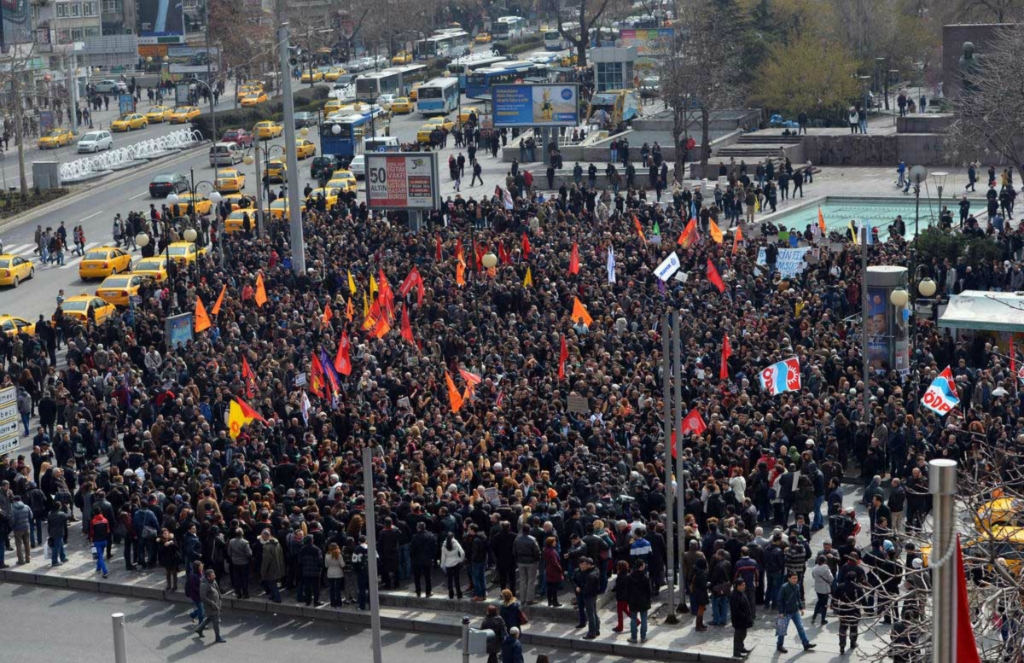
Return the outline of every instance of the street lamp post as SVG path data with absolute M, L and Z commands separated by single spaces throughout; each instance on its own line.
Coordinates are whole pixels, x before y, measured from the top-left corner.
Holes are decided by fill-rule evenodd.
M 939 172 L 932 172 L 931 177 L 935 180 L 938 197 L 938 207 L 940 216 L 941 218 L 942 206 L 942 199 L 943 191 L 945 187 L 945 182 L 950 173 L 941 171 Z
M 210 211 L 216 214 L 215 206 L 218 206 L 222 199 L 221 194 L 216 190 L 215 185 L 211 182 L 203 180 L 196 182 L 194 178 L 194 169 L 190 169 L 190 182 L 189 193 L 190 199 L 188 207 L 186 208 L 190 223 L 189 227 L 184 230 L 184 237 L 186 241 L 195 243 L 198 238 L 198 233 L 196 229 L 197 200 L 200 196 L 200 189 L 209 190 L 206 196 L 212 204 Z M 177 204 L 180 200 L 177 194 L 173 193 L 166 198 L 171 205 Z M 220 261 L 223 266 L 223 243 L 220 245 Z M 204 233 L 204 237 L 199 246 L 205 246 L 208 236 Z
M 199 85 L 202 85 L 208 90 L 211 106 L 212 138 L 213 142 L 217 142 L 217 130 L 214 97 L 213 90 L 209 84 L 193 76 L 192 83 Z M 208 59 L 208 69 L 210 67 Z

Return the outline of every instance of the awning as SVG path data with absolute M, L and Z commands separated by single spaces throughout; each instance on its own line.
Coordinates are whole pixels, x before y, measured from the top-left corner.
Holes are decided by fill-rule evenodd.
M 965 291 L 960 294 L 951 296 L 948 305 L 938 321 L 939 326 L 948 328 L 1010 332 L 1024 332 L 1024 292 L 1013 293 L 981 291 Z

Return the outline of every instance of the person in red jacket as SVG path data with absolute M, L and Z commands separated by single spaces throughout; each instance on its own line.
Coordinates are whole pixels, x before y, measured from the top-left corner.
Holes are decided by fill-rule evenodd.
M 98 506 L 92 509 L 93 516 L 89 526 L 89 535 L 94 547 L 94 552 L 97 561 L 96 570 L 102 573 L 103 578 L 108 578 L 108 570 L 105 561 L 104 550 L 108 543 L 110 535 L 110 526 L 108 521 L 102 514 Z
M 544 572 L 547 589 L 548 607 L 560 607 L 558 600 L 558 590 L 561 582 L 564 580 L 563 571 L 556 546 L 558 540 L 554 537 L 547 537 L 543 554 L 545 568 Z

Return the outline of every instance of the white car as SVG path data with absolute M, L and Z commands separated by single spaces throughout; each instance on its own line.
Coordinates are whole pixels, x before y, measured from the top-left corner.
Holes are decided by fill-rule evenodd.
M 101 94 L 113 94 L 119 92 L 127 92 L 127 85 L 122 81 L 118 81 L 107 79 L 95 83 L 94 86 L 96 93 Z
M 110 131 L 90 131 L 81 137 L 77 144 L 77 153 L 93 153 L 111 149 L 113 139 Z
M 365 155 L 361 154 L 354 156 L 348 167 L 351 173 L 358 179 L 363 179 L 365 176 Z
M 375 103 L 379 106 L 384 110 L 390 110 L 392 104 L 396 97 L 396 95 L 392 94 L 382 94 L 377 98 Z

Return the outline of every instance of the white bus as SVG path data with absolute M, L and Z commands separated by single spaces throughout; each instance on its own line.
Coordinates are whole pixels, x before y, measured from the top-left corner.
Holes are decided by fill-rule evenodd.
M 557 29 L 557 24 L 556 24 L 543 34 L 543 41 L 545 50 L 552 51 L 559 51 L 569 49 L 573 47 L 569 40 L 564 37 Z M 568 35 L 576 36 L 579 31 L 579 27 L 577 23 L 563 23 L 563 29 Z
M 402 72 L 396 69 L 386 69 L 381 71 L 358 76 L 355 80 L 355 86 L 356 98 L 361 101 L 375 102 L 381 94 L 392 94 L 399 97 L 402 93 Z
M 459 29 L 445 29 L 427 38 L 417 41 L 415 45 L 415 55 L 417 59 L 423 60 L 455 56 L 460 56 L 468 52 L 471 39 L 468 33 Z
M 496 22 L 492 25 L 492 31 L 493 35 L 496 40 L 509 40 L 518 39 L 522 37 L 526 21 L 518 16 L 506 16 L 498 18 Z
M 451 77 L 458 78 L 461 90 L 465 90 L 468 75 L 479 69 L 493 66 L 508 59 L 504 56 L 495 56 L 488 53 L 482 54 L 475 54 L 465 57 L 455 59 L 446 66 L 446 76 Z
M 452 77 L 434 79 L 424 84 L 418 89 L 417 104 L 417 112 L 426 115 L 445 115 L 456 109 L 459 104 L 459 79 Z

